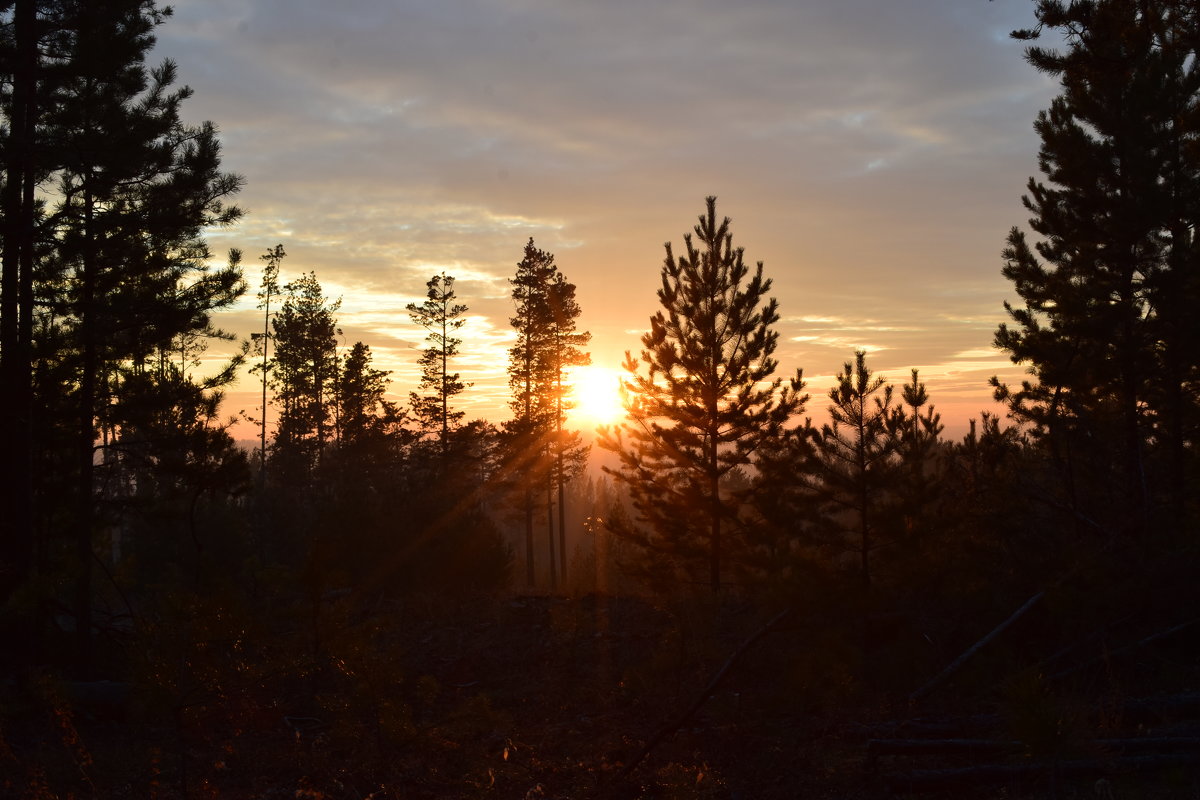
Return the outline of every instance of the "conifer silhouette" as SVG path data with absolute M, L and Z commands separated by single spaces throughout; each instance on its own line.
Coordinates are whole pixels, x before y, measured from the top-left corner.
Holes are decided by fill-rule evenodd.
M 779 317 L 777 302 L 766 297 L 771 287 L 760 261 L 753 272 L 745 262 L 742 248 L 733 247 L 729 218 L 717 218 L 715 197 L 709 197 L 693 233 L 684 236 L 684 253 L 678 257 L 668 242 L 658 297 L 663 308 L 651 318 L 651 330 L 643 336 L 641 356 L 626 355 L 628 422 L 607 431 L 600 444 L 620 455 L 620 468 L 607 470 L 628 488 L 641 524 L 621 531 L 640 542 L 657 563 L 651 567 L 659 572 L 680 567 L 690 573 L 706 562 L 708 582 L 714 594 L 720 591 L 724 553 L 722 535 L 735 515 L 735 500 L 722 489 L 722 482 L 734 469 L 746 465 L 761 444 L 779 436 L 784 425 L 802 404 L 799 375 L 787 384 L 772 376 L 778 364 L 772 356 L 779 336 L 773 328 Z

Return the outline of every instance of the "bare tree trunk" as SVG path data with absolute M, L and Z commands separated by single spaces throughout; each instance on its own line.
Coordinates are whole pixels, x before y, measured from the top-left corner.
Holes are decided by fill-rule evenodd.
M 719 477 L 715 474 L 711 477 L 710 486 L 711 495 L 710 522 L 711 549 L 710 556 L 710 581 L 711 589 L 714 595 L 719 594 L 721 585 L 720 571 L 721 549 L 721 528 L 719 486 Z
M 560 571 L 565 586 L 567 574 L 567 552 L 565 531 L 566 527 L 565 500 L 564 456 L 560 445 L 558 456 L 557 492 L 558 502 Z
M 564 453 L 565 443 L 563 437 L 563 407 L 562 366 L 557 367 L 556 423 L 557 427 L 556 451 L 557 472 L 556 476 L 558 503 L 559 537 L 560 574 L 565 586 L 567 573 L 567 559 L 565 529 L 565 464 Z
M 526 555 L 527 575 L 527 585 L 531 588 L 536 585 L 534 540 L 533 529 L 533 501 L 532 488 L 526 484 L 524 502 L 525 520 Z
M 552 490 L 553 489 L 551 476 L 547 473 L 546 488 L 547 529 L 549 549 L 550 587 L 553 592 L 558 589 L 556 552 L 555 554 L 555 532 Z
M 94 299 L 97 268 L 94 237 L 94 202 L 91 186 L 84 188 L 84 247 L 79 315 L 83 353 L 78 402 L 77 458 L 78 468 L 76 491 L 76 549 L 77 567 L 75 605 L 78 667 L 83 675 L 89 672 L 91 664 L 91 578 L 94 513 L 94 463 L 96 384 L 99 358 L 98 337 Z M 89 174 L 85 178 L 89 185 L 93 177 Z
M 32 147 L 35 118 L 36 43 L 34 3 L 30 0 L 17 0 L 13 17 L 17 54 L 14 72 L 3 206 L 3 258 L 0 282 L 0 377 L 5 388 L 0 394 L 0 416 L 8 429 L 3 460 L 2 497 L 8 531 L 0 551 L 0 605 L 29 576 L 33 561 L 33 539 L 32 348 L 31 344 L 33 307 L 32 272 L 34 176 Z

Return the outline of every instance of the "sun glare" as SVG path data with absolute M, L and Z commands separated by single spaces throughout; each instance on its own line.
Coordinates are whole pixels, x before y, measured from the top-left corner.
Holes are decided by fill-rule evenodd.
M 574 368 L 571 373 L 571 383 L 574 389 L 572 400 L 575 406 L 569 414 L 577 424 L 595 426 L 611 424 L 620 420 L 625 414 L 620 395 L 620 370 L 595 366 L 587 366 Z

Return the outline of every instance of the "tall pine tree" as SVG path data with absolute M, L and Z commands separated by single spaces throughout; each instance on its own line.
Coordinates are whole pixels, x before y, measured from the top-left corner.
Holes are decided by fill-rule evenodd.
M 430 433 L 436 432 L 443 455 L 449 452 L 451 434 L 464 417 L 464 412 L 456 410 L 450 405 L 453 399 L 471 385 L 464 383 L 457 372 L 450 372 L 450 361 L 458 355 L 462 339 L 454 335 L 467 322 L 463 315 L 469 310 L 465 304 L 455 303 L 454 278 L 443 273 L 429 278 L 426 299 L 422 304 L 411 303 L 405 306 L 413 322 L 426 330 L 429 346 L 424 350 L 418 362 L 421 367 L 420 390 L 425 394 L 411 393 L 410 402 L 416 419 L 423 430 Z
M 1197 299 L 1195 228 L 1199 206 L 1196 96 L 1199 89 L 1197 15 L 1189 4 L 1140 0 L 1039 1 L 1036 8 L 1038 28 L 1013 34 L 1030 41 L 1046 29 L 1062 32 L 1066 45 L 1061 51 L 1031 45 L 1025 56 L 1035 68 L 1060 80 L 1061 92 L 1034 123 L 1042 142 L 1038 160 L 1045 180 L 1030 179 L 1025 203 L 1036 242 L 1016 227 L 1009 234 L 1004 268 L 1023 304 L 1006 306 L 1012 320 L 998 329 L 995 342 L 1033 375 L 1017 389 L 993 379 L 997 397 L 1041 436 L 1059 468 L 1065 504 L 1080 530 L 1135 533 L 1145 531 L 1157 508 L 1172 510 L 1159 521 L 1176 526 L 1193 466 L 1189 454 L 1196 430 L 1197 320 L 1191 310 Z
M 286 254 L 282 244 L 278 244 L 265 252 L 260 258 L 264 263 L 262 281 L 257 297 L 259 301 L 258 306 L 264 312 L 262 333 L 252 333 L 254 353 L 260 360 L 250 371 L 260 373 L 261 389 L 261 399 L 259 423 L 260 431 L 259 464 L 259 485 L 265 485 L 267 448 L 268 399 L 270 360 L 271 321 L 272 320 L 271 301 L 280 295 L 279 272 L 282 261 Z
M 720 592 L 723 560 L 727 559 L 721 535 L 736 513 L 734 500 L 721 486 L 730 472 L 749 463 L 752 455 L 764 443 L 776 437 L 802 403 L 800 374 L 786 386 L 780 378 L 770 379 L 778 366 L 773 356 L 779 334 L 772 328 L 779 318 L 776 300 L 766 298 L 771 286 L 760 261 L 753 273 L 744 260 L 742 248 L 733 248 L 729 219 L 716 217 L 716 197 L 711 197 L 692 234 L 684 237 L 685 253 L 677 258 L 668 242 L 658 297 L 663 308 L 651 318 L 651 330 L 643 336 L 640 359 L 627 353 L 629 421 L 603 436 L 601 445 L 619 454 L 621 465 L 610 473 L 626 485 L 645 530 L 627 530 L 652 552 L 667 557 L 661 565 L 693 572 L 705 562 L 712 592 Z
M 284 302 L 272 322 L 272 337 L 275 343 L 275 356 L 269 360 L 272 386 L 279 419 L 272 451 L 272 461 L 280 466 L 278 473 L 282 482 L 295 486 L 306 486 L 311 482 L 333 428 L 336 411 L 338 368 L 336 315 L 341 301 L 328 301 L 314 273 L 310 272 L 283 286 Z
M 827 521 L 841 533 L 849 533 L 855 541 L 852 547 L 859 556 L 860 578 L 865 589 L 871 586 L 871 552 L 877 546 L 875 535 L 881 523 L 876 514 L 883 504 L 883 493 L 890 482 L 891 457 L 897 444 L 890 424 L 897 419 L 892 403 L 893 388 L 867 368 L 865 350 L 855 352 L 855 361 L 846 363 L 829 393 L 831 421 L 822 428 L 818 444 L 823 464 L 821 493 L 828 506 Z
M 530 587 L 536 583 L 534 536 L 534 518 L 538 508 L 537 491 L 546 487 L 549 501 L 547 433 L 553 420 L 554 400 L 545 390 L 552 382 L 551 365 L 545 356 L 545 338 L 553 321 L 546 288 L 552 282 L 557 271 L 553 254 L 538 249 L 530 237 L 511 283 L 514 313 L 510 321 L 517 334 L 517 340 L 510 349 L 508 370 L 513 417 L 504 427 L 505 471 L 513 484 L 523 522 L 525 541 L 526 581 Z M 550 580 L 553 589 L 557 583 L 557 563 L 551 510 L 547 501 L 546 511 L 549 528 Z
M 210 325 L 211 311 L 230 305 L 244 290 L 236 257 L 225 268 L 212 268 L 203 230 L 237 221 L 241 211 L 224 203 L 242 185 L 239 177 L 220 172 L 220 147 L 212 124 L 184 125 L 179 111 L 191 90 L 175 87 L 175 66 L 169 61 L 152 70 L 145 65 L 155 30 L 170 14 L 149 0 L 117 0 L 111 3 L 31 2 L 4 5 L 0 13 L 13 14 L 3 40 L 6 93 L 3 290 L 0 312 L 0 349 L 6 389 L 11 388 L 16 434 L 9 468 L 28 459 L 31 429 L 39 432 L 38 463 L 26 463 L 30 477 L 15 491 L 43 498 L 44 531 L 71 530 L 74 539 L 76 628 L 82 669 L 90 662 L 93 539 L 105 512 L 100 502 L 117 481 L 109 478 L 173 456 L 163 443 L 193 430 L 217 399 L 212 393 L 232 372 L 198 383 L 191 378 L 189 363 L 205 338 L 223 336 Z M 63 426 L 58 419 L 71 415 L 70 501 L 64 494 Z M 14 504 L 19 527 L 30 523 L 28 497 Z
M 582 471 L 590 446 L 582 444 L 579 432 L 565 429 L 567 413 L 572 406 L 571 387 L 568 378 L 570 368 L 591 364 L 590 354 L 581 349 L 590 341 L 591 333 L 577 329 L 577 321 L 582 311 L 576 299 L 576 288 L 557 268 L 545 288 L 548 317 L 544 338 L 542 358 L 546 361 L 545 375 L 552 382 L 547 388 L 553 399 L 552 430 L 548 441 L 553 461 L 551 476 L 557 492 L 559 573 L 565 582 L 567 573 L 566 500 L 566 483 Z

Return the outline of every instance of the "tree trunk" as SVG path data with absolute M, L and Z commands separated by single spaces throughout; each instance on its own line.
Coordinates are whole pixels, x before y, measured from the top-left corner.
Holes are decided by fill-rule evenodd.
M 711 532 L 710 577 L 711 589 L 714 595 L 719 594 L 721 585 L 720 571 L 721 549 L 721 505 L 719 493 L 719 480 L 716 438 L 714 433 L 709 456 L 710 482 L 710 517 Z
M 527 576 L 527 586 L 532 588 L 536 585 L 533 522 L 533 503 L 532 488 L 526 484 L 524 495 L 526 554 Z
M 552 493 L 553 489 L 551 476 L 547 473 L 546 488 L 547 527 L 549 551 L 549 575 L 551 591 L 556 591 L 558 587 L 557 566 L 555 547 L 555 533 L 553 499 Z
M 94 498 L 93 494 L 96 388 L 99 358 L 98 337 L 94 299 L 97 269 L 94 236 L 94 202 L 90 185 L 84 189 L 84 245 L 79 315 L 83 353 L 78 402 L 77 455 L 78 459 L 76 533 L 77 570 L 75 605 L 78 668 L 85 677 L 91 667 L 91 564 L 93 553 Z M 92 178 L 90 174 L 84 179 L 90 184 Z
M 565 442 L 563 438 L 563 407 L 562 365 L 558 364 L 557 370 L 556 418 L 557 434 L 556 447 L 557 472 L 556 476 L 558 503 L 559 537 L 560 574 L 566 585 L 567 565 L 565 526 L 565 463 L 564 452 Z
M 35 86 L 37 62 L 34 3 L 30 0 L 18 0 L 13 13 L 17 53 L 14 71 L 3 206 L 3 257 L 0 284 L 0 376 L 5 389 L 0 395 L 0 416 L 8 429 L 3 460 L 2 496 L 8 531 L 0 551 L 0 606 L 29 575 L 33 561 L 32 360 L 32 305 L 33 192 L 35 184 L 32 147 L 35 122 Z
M 561 440 L 562 433 L 560 424 L 559 432 L 560 442 L 557 458 L 558 463 L 557 470 L 557 488 L 558 506 L 560 571 L 565 586 L 567 571 L 567 562 L 565 528 L 565 491 L 564 458 Z

